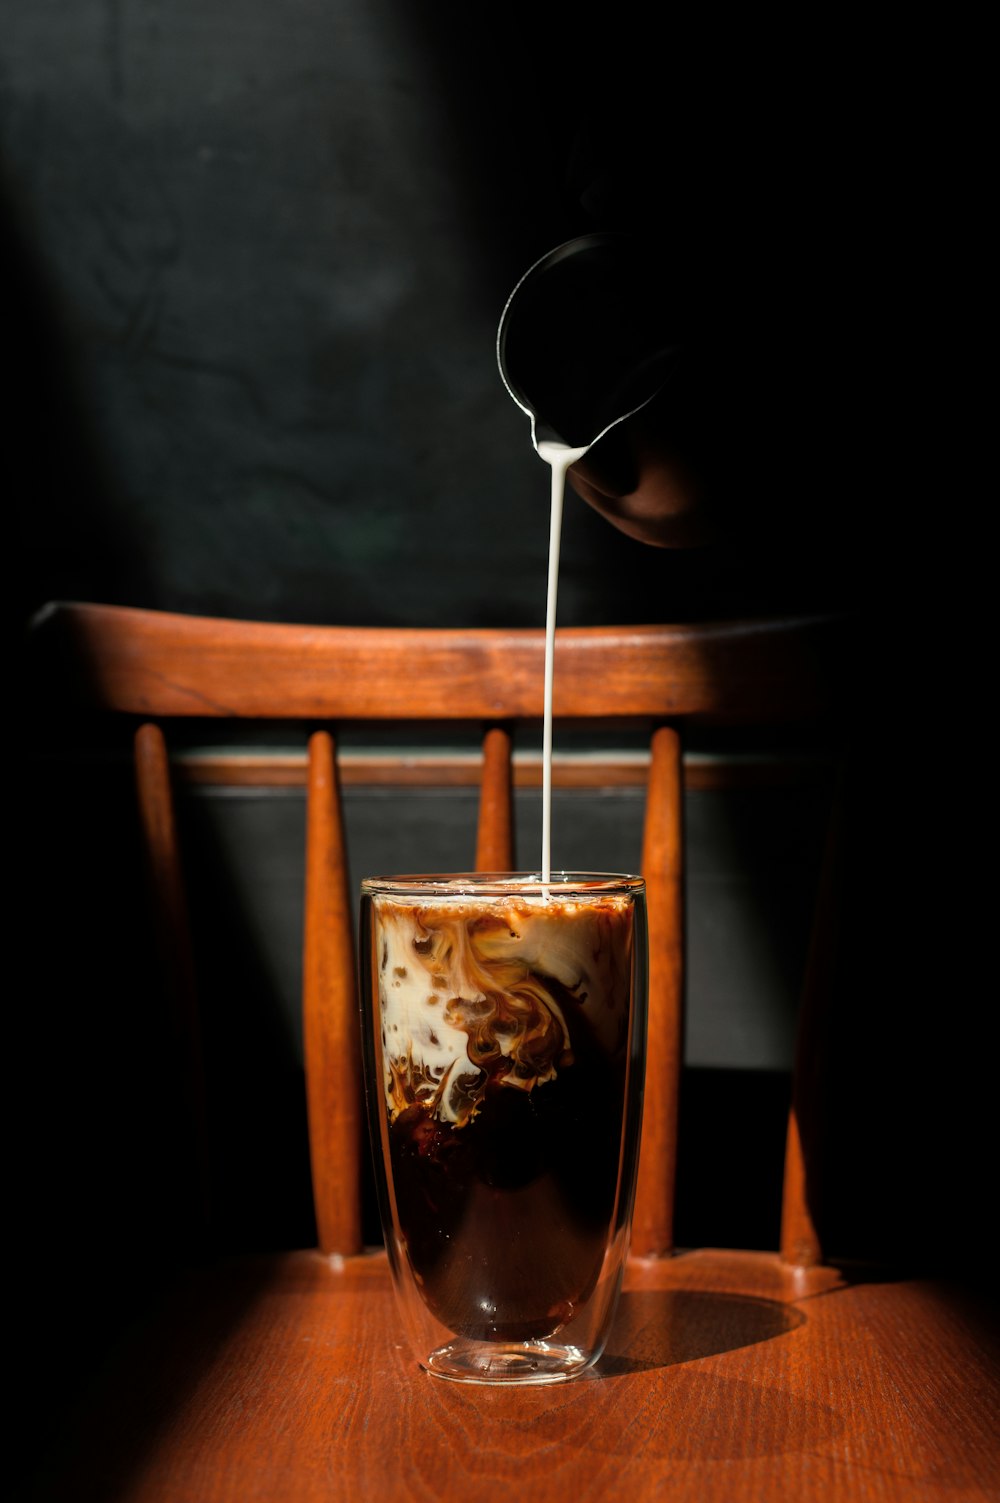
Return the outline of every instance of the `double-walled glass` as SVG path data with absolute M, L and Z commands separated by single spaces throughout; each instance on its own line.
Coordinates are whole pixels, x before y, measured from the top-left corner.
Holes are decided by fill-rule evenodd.
M 401 1316 L 417 1359 L 429 1372 L 448 1378 L 489 1383 L 546 1383 L 576 1376 L 597 1361 L 607 1339 L 627 1254 L 641 1125 L 646 1025 L 646 929 L 644 881 L 636 876 L 556 872 L 547 884 L 535 875 L 499 874 L 373 878 L 362 882 L 361 969 L 366 1081 L 384 1233 Z

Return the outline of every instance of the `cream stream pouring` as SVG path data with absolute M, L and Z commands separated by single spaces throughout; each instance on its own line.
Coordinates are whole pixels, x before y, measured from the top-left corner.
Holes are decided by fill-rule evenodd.
M 511 397 L 530 419 L 532 444 L 551 470 L 551 512 L 546 613 L 543 739 L 542 880 L 551 881 L 551 786 L 553 662 L 562 513 L 567 471 L 610 431 L 647 405 L 668 379 L 677 351 L 666 337 L 659 265 L 629 237 L 611 233 L 588 235 L 559 246 L 536 262 L 516 285 L 503 310 L 497 334 L 497 358 L 502 378 Z

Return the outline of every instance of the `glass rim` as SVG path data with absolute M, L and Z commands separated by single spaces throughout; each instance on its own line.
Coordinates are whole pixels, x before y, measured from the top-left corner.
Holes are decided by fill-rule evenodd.
M 365 877 L 360 884 L 362 894 L 395 897 L 429 896 L 442 897 L 493 896 L 499 897 L 544 896 L 552 893 L 599 897 L 607 894 L 640 893 L 645 890 L 645 879 L 639 874 L 555 870 L 546 883 L 540 872 L 467 872 L 424 874 L 406 874 L 382 877 Z

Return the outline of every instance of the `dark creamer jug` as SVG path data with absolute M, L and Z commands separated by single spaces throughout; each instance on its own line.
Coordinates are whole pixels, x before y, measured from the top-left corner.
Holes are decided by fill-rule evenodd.
M 558 441 L 572 448 L 594 445 L 606 431 L 645 405 L 666 382 L 677 357 L 676 330 L 670 330 L 660 268 L 647 247 L 625 234 L 605 233 L 584 236 L 558 247 L 536 262 L 517 284 L 504 309 L 498 329 L 497 354 L 501 375 L 514 401 L 531 417 L 533 442 Z
M 661 247 L 621 232 L 589 234 L 561 245 L 537 261 L 518 282 L 503 311 L 497 334 L 497 360 L 507 391 L 530 419 L 532 443 L 554 443 L 585 452 L 567 473 L 574 490 L 625 533 L 658 546 L 690 546 L 711 536 L 711 521 L 700 482 L 697 456 L 705 421 L 694 357 L 683 336 L 678 308 L 684 290 L 670 286 Z

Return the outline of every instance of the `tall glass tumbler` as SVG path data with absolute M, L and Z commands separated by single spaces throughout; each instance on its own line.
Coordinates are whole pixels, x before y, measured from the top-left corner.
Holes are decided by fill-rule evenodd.
M 644 1078 L 647 986 L 645 888 L 640 876 L 556 872 L 547 884 L 536 876 L 505 874 L 371 878 L 362 883 L 361 974 L 366 1081 L 384 1234 L 402 1321 L 419 1364 L 441 1377 L 484 1383 L 548 1383 L 577 1376 L 597 1361 L 607 1340 L 627 1255 L 637 1166 Z

